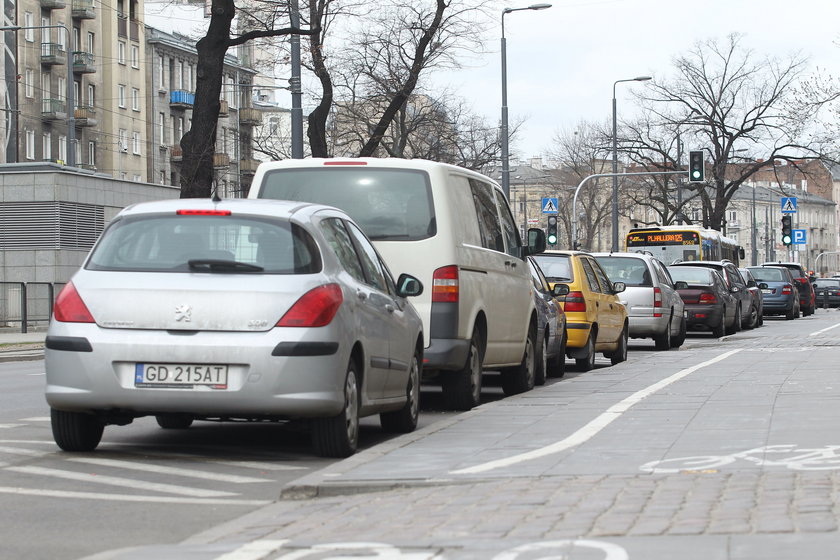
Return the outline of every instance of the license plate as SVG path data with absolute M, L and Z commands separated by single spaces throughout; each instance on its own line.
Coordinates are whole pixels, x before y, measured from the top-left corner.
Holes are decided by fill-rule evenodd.
M 763 288 L 762 293 L 767 294 L 771 294 L 772 292 L 772 290 L 768 289 L 764 289 Z
M 208 386 L 214 389 L 226 389 L 228 381 L 228 366 L 217 364 L 148 364 L 136 363 L 135 368 L 135 387 L 144 387 L 192 388 L 198 386 Z

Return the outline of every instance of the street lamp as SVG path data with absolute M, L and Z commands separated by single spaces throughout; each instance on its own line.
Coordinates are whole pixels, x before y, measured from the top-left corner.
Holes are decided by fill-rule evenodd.
M 0 31 L 16 31 L 28 29 L 63 29 L 66 34 L 66 55 L 67 77 L 66 92 L 68 121 L 67 144 L 67 166 L 75 167 L 75 119 L 74 82 L 72 68 L 72 52 L 71 43 L 72 39 L 68 29 L 65 25 L 59 24 L 54 25 L 32 26 L 0 26 Z
M 501 19 L 501 61 L 502 83 L 501 138 L 502 160 L 502 184 L 504 195 L 509 199 L 510 192 L 509 173 L 509 146 L 508 123 L 507 90 L 506 40 L 504 33 L 504 16 L 509 13 L 526 10 L 540 10 L 550 8 L 552 4 L 534 4 L 530 6 L 521 8 L 507 8 L 503 9 Z
M 618 220 L 618 178 L 616 174 L 618 173 L 617 158 L 617 122 L 616 99 L 616 85 L 623 82 L 642 81 L 652 80 L 651 76 L 640 76 L 630 79 L 623 79 L 615 81 L 613 85 L 612 104 L 612 193 L 612 251 L 619 251 Z

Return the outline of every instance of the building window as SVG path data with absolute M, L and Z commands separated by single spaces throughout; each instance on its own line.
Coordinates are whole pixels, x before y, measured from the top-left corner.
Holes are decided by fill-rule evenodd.
M 125 49 L 126 43 L 123 41 L 118 41 L 118 48 L 117 52 L 118 56 L 118 63 L 124 65 L 126 62 L 125 53 Z
M 139 68 L 139 47 L 135 45 L 131 45 L 131 66 L 134 68 Z
M 135 131 L 132 134 L 132 150 L 133 154 L 137 155 L 141 155 L 141 137 L 139 132 Z
M 44 161 L 49 161 L 51 158 L 51 134 L 48 132 L 43 134 L 42 143 L 42 152 Z
M 59 151 L 58 158 L 62 163 L 66 162 L 67 156 L 67 140 L 66 136 L 60 136 L 59 139 L 59 145 L 58 143 Z
M 166 89 L 165 80 L 165 61 L 163 55 L 158 55 L 158 75 L 159 89 Z
M 133 176 L 133 182 L 142 182 L 142 178 L 141 175 L 136 174 L 134 175 Z
M 67 91 L 66 86 L 67 86 L 65 77 L 62 76 L 57 79 L 58 85 L 58 90 L 55 96 L 58 99 L 62 100 L 66 100 L 66 93 Z
M 186 68 L 186 80 L 187 88 L 190 92 L 194 90 L 193 79 L 193 64 L 188 64 Z
M 88 162 L 90 166 L 95 166 L 96 162 L 96 156 L 95 158 L 96 150 L 95 150 L 96 146 L 95 142 L 91 141 L 88 144 Z
M 91 108 L 95 106 L 95 86 L 89 83 L 88 88 L 88 104 Z
M 33 70 L 26 68 L 24 80 L 24 85 L 25 97 L 30 98 L 34 98 L 34 84 L 35 76 Z
M 184 118 L 180 116 L 177 120 L 176 134 L 179 142 L 183 136 L 184 132 Z
M 87 52 L 91 53 L 95 53 L 95 34 L 92 32 L 88 32 L 87 35 Z
M 118 105 L 121 109 L 126 107 L 126 86 L 122 84 L 118 84 Z
M 135 111 L 140 111 L 140 99 L 139 101 L 140 93 L 138 88 L 132 88 L 132 109 Z
M 166 172 L 165 170 L 161 170 L 159 173 L 159 183 L 162 185 L 164 185 L 166 180 Z
M 24 17 L 24 35 L 25 41 L 30 42 L 34 42 L 35 38 L 34 19 L 32 12 L 25 12 Z
M 158 116 L 158 129 L 159 143 L 162 145 L 166 145 L 165 130 L 165 115 L 162 111 Z
M 26 159 L 31 160 L 35 160 L 35 134 L 34 130 L 26 130 L 26 141 L 25 149 Z
M 118 148 L 120 152 L 125 153 L 128 151 L 128 141 L 127 130 L 123 129 L 119 129 L 118 138 Z

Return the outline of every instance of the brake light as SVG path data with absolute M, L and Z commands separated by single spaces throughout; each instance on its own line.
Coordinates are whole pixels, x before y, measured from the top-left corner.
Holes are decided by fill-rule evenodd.
M 56 320 L 61 322 L 82 323 L 95 323 L 94 319 L 72 283 L 70 281 L 60 292 L 56 299 L 53 311 L 53 315 Z
M 432 285 L 432 302 L 459 302 L 459 279 L 458 268 L 455 264 L 450 266 L 442 267 L 434 271 Z
M 792 294 L 792 286 L 788 284 L 786 284 L 782 289 L 781 293 L 783 294 L 781 295 L 788 295 Z
M 176 211 L 176 215 L 183 215 L 222 216 L 227 216 L 232 214 L 230 210 L 201 209 L 182 209 Z
M 661 289 L 655 286 L 653 296 L 654 294 L 654 300 L 653 305 L 654 309 L 662 309 L 662 296 Z M 653 317 L 663 317 L 661 312 L 654 311 Z
M 276 326 L 281 327 L 320 327 L 329 324 L 337 312 L 343 301 L 342 291 L 338 284 L 327 284 L 313 289 L 305 294 L 285 313 Z
M 710 292 L 702 292 L 699 297 L 699 303 L 704 304 L 715 304 L 717 301 L 715 294 Z
M 586 302 L 582 292 L 578 291 L 574 291 L 569 293 L 565 296 L 564 311 L 567 312 L 586 312 Z
M 328 161 L 323 163 L 325 166 L 340 165 L 367 165 L 367 162 L 363 161 Z

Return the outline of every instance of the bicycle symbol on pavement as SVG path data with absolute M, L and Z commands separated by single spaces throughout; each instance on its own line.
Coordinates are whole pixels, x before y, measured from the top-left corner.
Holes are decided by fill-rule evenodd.
M 652 461 L 641 466 L 640 470 L 644 472 L 662 474 L 716 469 L 733 463 L 739 460 L 746 461 L 762 467 L 785 467 L 792 470 L 807 471 L 829 470 L 840 469 L 840 445 L 830 445 L 820 448 L 799 448 L 795 445 L 771 445 L 756 448 L 728 455 L 714 455 L 685 457 Z

